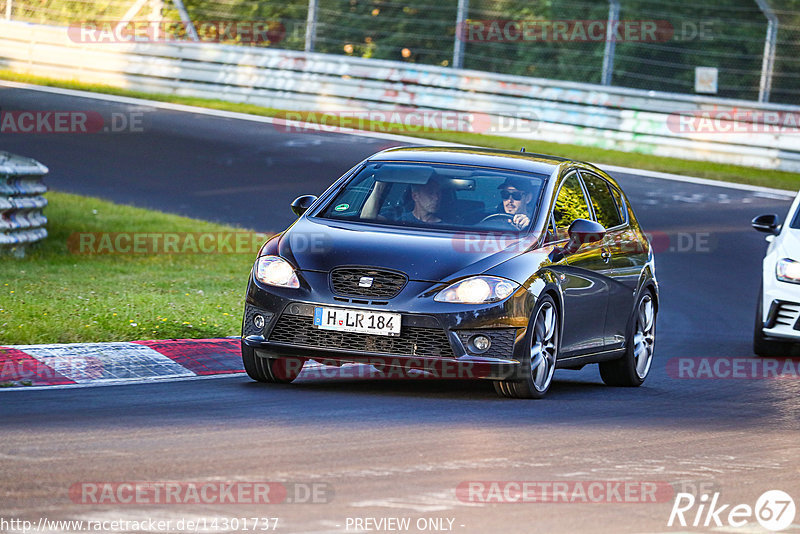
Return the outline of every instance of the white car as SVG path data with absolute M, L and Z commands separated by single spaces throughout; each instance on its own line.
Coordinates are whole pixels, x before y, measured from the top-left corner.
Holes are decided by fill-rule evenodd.
M 763 263 L 762 284 L 759 294 L 755 322 L 753 346 L 754 352 L 760 356 L 788 356 L 794 343 L 800 343 L 800 214 L 797 209 L 800 205 L 800 194 L 798 194 L 791 205 L 784 224 L 780 225 L 780 220 L 777 214 L 766 214 L 755 217 L 752 221 L 753 229 L 769 234 L 766 238 L 769 244 Z

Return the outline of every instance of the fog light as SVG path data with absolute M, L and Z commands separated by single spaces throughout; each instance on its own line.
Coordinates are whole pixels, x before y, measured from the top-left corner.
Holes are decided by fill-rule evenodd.
M 484 352 L 488 350 L 491 346 L 491 342 L 489 338 L 483 335 L 478 335 L 473 337 L 471 341 L 473 346 L 477 352 Z
M 256 314 L 253 319 L 253 322 L 256 327 L 256 328 L 261 329 L 263 328 L 265 324 L 265 320 L 263 316 L 258 314 Z

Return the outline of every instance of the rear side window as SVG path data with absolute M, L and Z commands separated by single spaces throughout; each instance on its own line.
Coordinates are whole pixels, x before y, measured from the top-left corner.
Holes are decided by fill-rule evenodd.
M 618 226 L 623 222 L 616 202 L 612 194 L 610 184 L 605 180 L 595 175 L 582 172 L 581 174 L 587 189 L 597 221 L 605 228 L 612 228 Z
M 553 219 L 555 224 L 556 234 L 556 239 L 560 240 L 568 238 L 568 229 L 572 222 L 577 219 L 591 219 L 591 214 L 578 178 L 576 174 L 572 174 L 565 179 L 557 196 L 553 212 Z
M 624 200 L 620 191 L 613 186 L 609 186 L 613 197 L 615 201 L 620 218 L 623 224 L 628 221 L 627 212 L 627 208 Z

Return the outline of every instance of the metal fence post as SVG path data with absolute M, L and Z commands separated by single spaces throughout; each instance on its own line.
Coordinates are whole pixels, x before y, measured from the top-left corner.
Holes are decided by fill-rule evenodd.
M 454 68 L 463 68 L 464 44 L 464 39 L 466 35 L 465 25 L 469 4 L 469 0 L 458 0 L 454 41 L 454 46 L 452 66 Z
M 181 20 L 185 26 L 188 34 L 193 41 L 199 41 L 199 37 L 186 9 L 182 1 L 183 0 L 172 0 L 179 14 Z
M 318 0 L 309 0 L 306 26 L 305 41 L 305 52 L 313 52 L 315 47 L 316 31 L 318 8 Z
M 609 8 L 606 32 L 606 38 L 601 78 L 601 85 L 611 85 L 613 75 L 615 47 L 615 30 L 618 23 L 620 8 L 619 0 L 609 0 Z
M 755 0 L 758 6 L 767 19 L 768 23 L 763 55 L 761 76 L 760 81 L 758 102 L 765 103 L 769 101 L 775 60 L 777 34 L 779 22 L 777 17 L 766 0 Z

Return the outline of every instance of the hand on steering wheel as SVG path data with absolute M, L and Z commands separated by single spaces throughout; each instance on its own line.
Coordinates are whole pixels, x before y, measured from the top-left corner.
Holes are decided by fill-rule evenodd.
M 483 223 L 494 219 L 505 218 L 509 224 L 519 229 L 526 227 L 530 222 L 529 218 L 525 215 L 521 214 L 496 213 L 488 216 L 481 220 L 480 223 Z
M 482 219 L 479 223 L 483 223 L 493 219 L 506 218 L 508 223 L 513 225 L 513 220 L 514 216 L 510 214 L 504 213 L 495 213 L 487 216 Z

